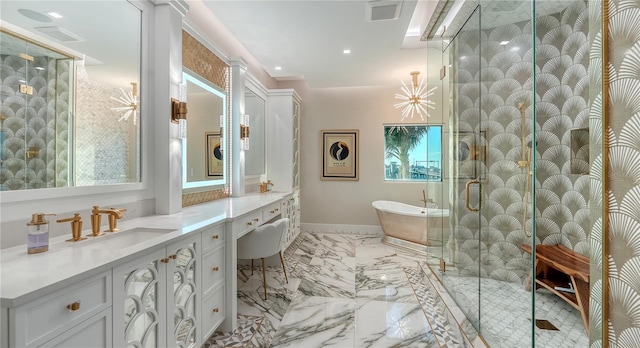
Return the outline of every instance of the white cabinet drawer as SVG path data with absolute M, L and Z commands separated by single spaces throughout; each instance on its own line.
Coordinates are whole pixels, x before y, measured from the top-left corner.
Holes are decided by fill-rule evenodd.
M 281 210 L 280 203 L 275 203 L 263 209 L 263 221 L 266 222 L 277 216 L 281 214 Z
M 14 342 L 17 346 L 29 345 L 48 336 L 58 333 L 86 320 L 93 315 L 110 307 L 111 303 L 111 291 L 112 283 L 111 274 L 107 273 L 70 286 L 39 299 L 15 308 L 16 329 L 11 331 L 17 333 Z
M 204 255 L 202 265 L 202 291 L 205 296 L 213 286 L 224 279 L 225 270 L 224 266 L 225 256 L 225 249 L 223 246 Z
M 206 337 L 210 336 L 217 327 L 221 324 L 225 317 L 225 306 L 224 299 L 225 287 L 220 285 L 209 297 L 204 298 L 202 311 L 203 325 L 202 327 Z
M 211 227 L 206 230 L 202 232 L 202 248 L 203 252 L 205 252 L 220 245 L 224 245 L 225 226 L 223 222 L 221 224 Z
M 245 216 L 241 217 L 234 222 L 234 230 L 236 234 L 236 238 L 239 238 L 250 231 L 262 224 L 263 219 L 262 214 L 262 210 L 249 214 Z

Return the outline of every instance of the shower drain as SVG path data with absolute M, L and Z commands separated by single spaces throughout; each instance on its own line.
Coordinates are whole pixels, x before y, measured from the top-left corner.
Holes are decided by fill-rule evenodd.
M 549 321 L 548 320 L 536 319 L 535 322 L 537 327 L 544 330 L 550 330 L 559 331 L 559 329 Z

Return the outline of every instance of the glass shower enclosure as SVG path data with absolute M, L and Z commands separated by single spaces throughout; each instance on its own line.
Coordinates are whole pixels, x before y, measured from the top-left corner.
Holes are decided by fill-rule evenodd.
M 595 37 L 600 20 L 595 2 L 582 0 L 562 1 L 482 1 L 457 2 L 442 8 L 443 24 L 432 34 L 430 50 L 440 52 L 428 56 L 428 70 L 437 71 L 428 82 L 446 91 L 437 102 L 448 105 L 444 134 L 446 167 L 443 182 L 447 189 L 450 214 L 437 238 L 443 241 L 431 249 L 427 264 L 472 326 L 470 335 L 478 334 L 489 347 L 547 347 L 559 345 L 585 347 L 602 339 L 602 324 L 589 318 L 601 318 L 598 299 L 589 298 L 592 292 L 598 294 L 602 272 L 599 246 L 602 212 L 599 186 L 593 184 L 601 179 L 592 168 L 601 154 L 602 129 L 597 127 L 598 116 L 591 106 L 600 86 L 592 80 L 600 68 L 589 63 L 597 48 Z

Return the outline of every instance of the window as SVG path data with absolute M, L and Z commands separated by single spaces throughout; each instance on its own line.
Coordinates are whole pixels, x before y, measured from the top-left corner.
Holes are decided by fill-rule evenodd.
M 385 180 L 402 181 L 442 181 L 442 125 L 432 125 L 421 124 L 417 125 L 384 125 L 385 149 Z

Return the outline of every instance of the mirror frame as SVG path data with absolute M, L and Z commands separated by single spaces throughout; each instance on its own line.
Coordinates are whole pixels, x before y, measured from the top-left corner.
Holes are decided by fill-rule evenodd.
M 228 97 L 226 93 L 223 89 L 200 76 L 191 70 L 183 66 L 182 77 L 182 84 L 184 85 L 185 97 L 186 95 L 186 82 L 189 81 L 206 90 L 218 97 L 222 98 L 223 111 L 222 114 L 223 123 L 221 127 L 226 130 L 226 122 L 228 111 Z M 181 156 L 182 170 L 182 184 L 183 194 L 185 190 L 196 188 L 216 186 L 224 186 L 227 182 L 227 176 L 228 160 L 227 156 L 223 156 L 223 179 L 186 182 L 187 172 L 187 139 L 189 135 L 187 131 L 187 138 L 182 138 L 182 152 Z M 187 113 L 187 121 L 191 116 Z M 187 100 L 187 109 L 188 107 L 188 98 Z
M 146 110 L 151 110 L 153 105 L 153 88 L 146 88 L 151 85 L 148 67 L 151 57 L 149 53 L 151 44 L 150 29 L 153 29 L 153 20 L 152 15 L 154 5 L 145 0 L 125 0 L 140 11 L 141 26 L 140 61 L 139 73 L 140 79 L 139 90 L 140 102 L 139 121 L 141 125 L 140 130 L 140 181 L 131 183 L 111 184 L 88 186 L 78 186 L 58 187 L 20 190 L 0 191 L 0 202 L 4 209 L 5 204 L 61 198 L 68 199 L 74 197 L 91 196 L 117 193 L 121 199 L 126 196 L 138 197 L 141 190 L 152 190 L 154 181 L 151 168 L 153 154 L 149 152 L 153 138 L 151 134 L 153 130 L 149 124 L 149 116 Z M 11 25 L 11 30 L 19 34 L 29 37 L 33 33 Z M 45 42 L 54 48 L 58 47 L 55 43 Z

